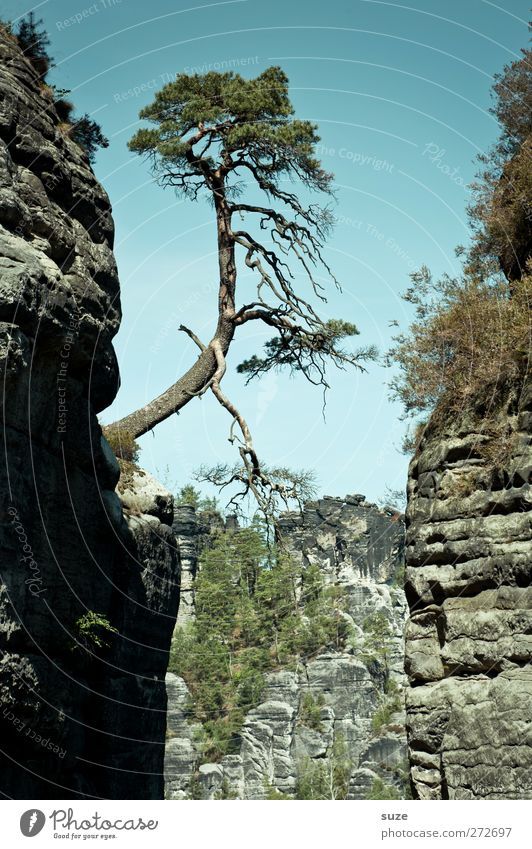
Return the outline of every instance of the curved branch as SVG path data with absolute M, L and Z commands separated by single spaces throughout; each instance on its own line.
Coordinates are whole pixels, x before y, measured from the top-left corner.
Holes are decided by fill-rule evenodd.
M 223 480 L 219 480 L 217 485 L 224 488 L 237 480 L 244 485 L 244 489 L 231 498 L 230 504 L 236 505 L 236 500 L 245 497 L 249 491 L 253 494 L 268 523 L 274 521 L 275 514 L 274 503 L 277 495 L 287 507 L 290 501 L 296 500 L 299 504 L 301 494 L 297 482 L 292 480 L 291 486 L 275 480 L 261 465 L 253 444 L 251 432 L 246 420 L 240 411 L 221 390 L 220 383 L 226 371 L 225 355 L 216 339 L 210 343 L 217 362 L 217 370 L 211 381 L 210 388 L 216 398 L 232 417 L 229 440 L 233 444 L 238 438 L 234 433 L 235 424 L 239 426 L 243 439 L 238 447 L 243 466 L 241 470 L 234 470 Z
M 204 346 L 198 358 L 192 367 L 175 383 L 168 389 L 149 403 L 134 412 L 114 422 L 111 426 L 127 432 L 136 439 L 151 430 L 158 424 L 174 413 L 176 413 L 193 398 L 206 391 L 217 372 L 218 364 L 214 350 L 211 342 L 208 346 Z M 214 339 L 225 356 L 234 335 L 234 323 L 221 317 Z M 183 328 L 191 338 L 194 338 L 191 331 Z M 195 338 L 196 343 L 202 344 Z
M 179 330 L 186 333 L 197 345 L 203 353 L 205 351 L 207 346 L 204 345 L 194 332 L 185 326 L 180 324 Z

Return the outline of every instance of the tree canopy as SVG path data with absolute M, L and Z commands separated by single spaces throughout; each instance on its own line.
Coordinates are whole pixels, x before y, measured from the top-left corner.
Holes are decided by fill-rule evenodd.
M 155 101 L 140 112 L 140 117 L 156 124 L 156 128 L 138 130 L 129 143 L 130 150 L 151 155 L 153 164 L 164 185 L 170 185 L 195 198 L 200 190 L 230 193 L 230 184 L 220 179 L 231 174 L 238 178 L 239 169 L 247 169 L 263 189 L 289 201 L 295 211 L 304 212 L 296 196 L 280 190 L 280 181 L 287 176 L 295 176 L 313 189 L 330 192 L 332 176 L 323 170 L 314 155 L 315 145 L 319 141 L 316 124 L 291 118 L 294 112 L 288 96 L 288 78 L 281 68 L 271 67 L 255 79 L 247 80 L 233 72 L 210 72 L 204 75 L 179 75 L 156 94 Z M 233 182 L 233 194 L 240 194 Z

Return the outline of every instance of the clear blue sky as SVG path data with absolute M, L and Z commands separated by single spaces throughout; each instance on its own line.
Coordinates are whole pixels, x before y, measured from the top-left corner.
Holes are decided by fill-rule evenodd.
M 215 233 L 210 206 L 183 201 L 153 185 L 146 164 L 127 151 L 126 142 L 138 126 L 138 110 L 153 99 L 153 92 L 177 72 L 232 67 L 245 76 L 254 76 L 272 64 L 280 64 L 288 74 L 297 116 L 317 121 L 321 129 L 323 166 L 335 173 L 338 188 L 337 225 L 326 254 L 344 288 L 342 297 L 333 290 L 325 314 L 355 321 L 361 332 L 361 342 L 387 349 L 392 318 L 405 324 L 409 317 L 399 296 L 409 283 L 408 273 L 424 262 L 437 272 L 458 270 L 453 247 L 467 240 L 466 210 L 476 154 L 486 149 L 496 136 L 497 127 L 489 111 L 491 78 L 526 45 L 529 0 L 447 0 L 411 0 L 411 5 L 373 0 L 202 2 L 187 0 L 46 0 L 35 7 L 51 35 L 55 83 L 70 89 L 78 110 L 96 116 L 110 140 L 110 147 L 99 154 L 94 169 L 112 199 L 117 232 L 116 251 L 122 287 L 123 325 L 115 341 L 123 379 L 120 394 L 101 420 L 108 422 L 147 402 L 174 381 L 197 355 L 190 341 L 176 330 L 182 321 L 208 340 L 215 316 Z M 375 364 L 366 375 L 332 372 L 326 422 L 321 418 L 321 392 L 301 380 L 275 374 L 247 387 L 233 367 L 270 335 L 258 327 L 244 333 L 231 348 L 225 389 L 249 419 L 259 454 L 270 463 L 316 469 L 322 494 L 363 493 L 375 501 L 386 487 L 404 488 L 407 460 L 399 449 L 405 426 L 385 386 L 390 374 Z M 211 395 L 196 401 L 141 440 L 143 466 L 181 485 L 199 464 L 234 459 L 227 437 L 228 417 Z M 21 1 L 1 0 L 2 16 L 14 18 L 26 10 Z M 242 289 L 252 284 L 243 274 Z

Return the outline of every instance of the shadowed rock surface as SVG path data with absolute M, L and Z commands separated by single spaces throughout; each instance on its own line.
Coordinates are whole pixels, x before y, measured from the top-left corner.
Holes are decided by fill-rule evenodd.
M 413 787 L 419 799 L 532 799 L 532 602 L 530 553 L 532 538 L 532 443 L 532 384 L 529 380 L 501 407 L 475 419 L 464 416 L 442 427 L 429 424 L 410 467 L 406 557 L 407 565 L 406 590 L 411 612 L 406 632 L 406 668 L 411 686 L 407 700 L 408 733 Z M 494 442 L 494 433 L 499 433 L 496 454 L 485 452 Z
M 0 459 L 2 522 L 0 533 L 0 793 L 13 798 L 69 798 L 74 797 L 161 798 L 166 696 L 164 685 L 168 648 L 178 603 L 178 561 L 169 506 L 159 514 L 125 516 L 115 488 L 120 468 L 102 435 L 96 415 L 113 401 L 120 381 L 112 341 L 120 322 L 119 285 L 112 249 L 114 228 L 109 200 L 93 174 L 84 152 L 63 133 L 51 96 L 10 36 L 0 35 L 0 352 L 3 387 L 2 423 L 5 446 Z M 83 632 L 79 618 L 96 613 L 112 627 L 96 625 Z
M 297 668 L 268 672 L 260 703 L 248 713 L 241 731 L 237 753 L 226 755 L 218 764 L 202 764 L 196 744 L 200 727 L 190 719 L 190 695 L 184 680 L 173 674 L 167 674 L 168 724 L 165 769 L 167 798 L 185 799 L 190 793 L 192 781 L 202 798 L 213 799 L 228 793 L 244 799 L 265 799 L 269 788 L 292 795 L 302 766 L 322 763 L 331 756 L 336 742 L 345 743 L 351 764 L 348 799 L 364 799 L 377 778 L 402 789 L 402 771 L 407 763 L 403 712 L 400 708 L 376 729 L 371 721 L 386 699 L 381 669 L 362 659 L 360 650 L 348 645 L 344 651 L 324 651 L 297 663 Z M 402 564 L 404 528 L 401 516 L 397 512 L 380 510 L 360 496 L 329 498 L 307 504 L 303 514 L 285 514 L 281 528 L 292 554 L 304 567 L 317 563 L 325 583 L 343 587 L 346 597 L 346 615 L 351 625 L 354 642 L 363 638 L 362 624 L 369 615 L 381 611 L 390 625 L 392 634 L 388 647 L 390 676 L 402 691 L 404 652 L 402 637 L 407 604 L 396 580 Z M 177 508 L 178 528 L 174 525 L 182 558 L 187 564 L 190 599 L 184 618 L 193 617 L 192 581 L 201 547 L 201 527 L 192 508 Z M 309 723 L 304 708 L 305 694 L 311 694 L 315 703 L 322 702 L 318 722 Z

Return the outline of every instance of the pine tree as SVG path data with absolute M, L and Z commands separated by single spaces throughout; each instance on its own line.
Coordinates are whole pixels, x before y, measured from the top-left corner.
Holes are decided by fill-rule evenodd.
M 26 16 L 22 18 L 16 31 L 17 40 L 24 54 L 30 61 L 43 81 L 54 61 L 47 50 L 50 44 L 49 34 L 43 28 L 44 21 L 41 19 L 36 19 L 34 11 L 30 11 Z
M 107 148 L 109 145 L 109 141 L 103 134 L 101 128 L 97 122 L 90 118 L 87 113 L 75 121 L 71 133 L 71 138 L 84 149 L 91 163 L 94 163 L 97 150 L 100 148 Z
M 324 257 L 324 243 L 334 220 L 328 206 L 306 205 L 289 182 L 299 185 L 300 194 L 332 195 L 332 175 L 325 172 L 316 156 L 317 128 L 312 122 L 294 118 L 286 74 L 278 67 L 271 67 L 252 80 L 234 73 L 180 74 L 157 93 L 154 101 L 139 114 L 152 125 L 138 130 L 129 143 L 129 149 L 146 158 L 157 181 L 192 201 L 204 196 L 211 201 L 214 212 L 213 230 L 217 240 L 219 275 L 217 296 L 213 305 L 218 314 L 214 336 L 206 344 L 184 325 L 179 328 L 199 347 L 199 356 L 184 375 L 157 398 L 115 423 L 137 438 L 210 389 L 232 418 L 231 440 L 239 449 L 237 469 L 217 467 L 211 478 L 221 485 L 228 480 L 242 484 L 242 495 L 253 494 L 266 514 L 274 497 L 299 498 L 299 482 L 275 477 L 262 466 L 254 448 L 250 429 L 243 415 L 219 387 L 226 371 L 226 356 L 235 335 L 246 323 L 264 324 L 274 335 L 262 352 L 241 363 L 238 370 L 252 379 L 274 369 L 285 368 L 326 389 L 326 365 L 362 367 L 363 361 L 376 355 L 372 347 L 356 351 L 343 349 L 344 342 L 359 333 L 355 325 L 347 320 L 323 320 L 302 291 L 296 291 L 296 271 L 307 278 L 313 302 L 326 301 L 326 290 L 321 278 L 337 283 Z M 256 280 L 256 291 L 239 302 L 237 284 L 239 259 Z

